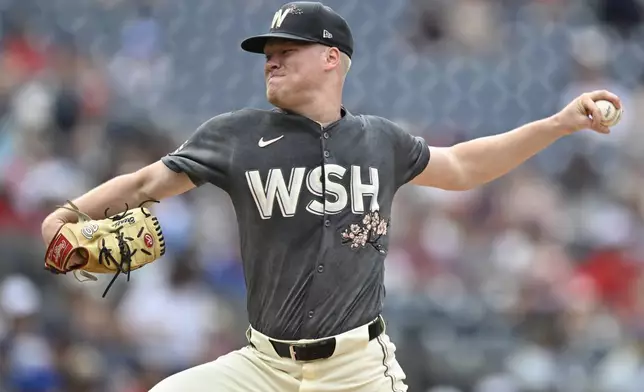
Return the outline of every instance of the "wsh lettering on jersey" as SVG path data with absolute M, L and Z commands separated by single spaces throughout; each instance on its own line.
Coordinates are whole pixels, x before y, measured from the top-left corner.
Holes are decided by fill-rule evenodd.
M 352 166 L 348 169 L 334 164 L 324 165 L 325 187 L 321 181 L 323 172 L 322 167 L 317 167 L 308 171 L 303 167 L 292 168 L 289 173 L 284 173 L 282 169 L 274 168 L 269 170 L 265 183 L 258 170 L 246 171 L 245 175 L 249 188 L 252 194 L 262 219 L 270 219 L 273 215 L 273 210 L 276 200 L 283 217 L 291 217 L 295 215 L 302 194 L 302 190 L 306 188 L 306 211 L 316 215 L 331 214 L 338 214 L 350 205 L 353 214 L 363 214 L 365 210 L 365 197 L 370 198 L 369 211 L 378 210 L 379 175 L 377 168 L 368 168 L 369 180 L 362 181 L 361 166 Z M 348 190 L 340 181 L 346 176 L 350 176 Z M 325 205 L 323 201 L 323 191 L 328 197 Z

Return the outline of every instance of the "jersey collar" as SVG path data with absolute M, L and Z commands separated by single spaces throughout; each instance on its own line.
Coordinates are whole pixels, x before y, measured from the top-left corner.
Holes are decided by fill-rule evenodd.
M 328 127 L 341 121 L 347 118 L 351 117 L 351 113 L 342 105 L 340 109 L 341 113 L 341 118 L 338 120 L 326 126 Z M 274 108 L 273 111 L 284 114 L 296 116 L 308 119 L 309 121 L 313 121 L 301 115 L 297 113 L 286 109 L 280 108 Z

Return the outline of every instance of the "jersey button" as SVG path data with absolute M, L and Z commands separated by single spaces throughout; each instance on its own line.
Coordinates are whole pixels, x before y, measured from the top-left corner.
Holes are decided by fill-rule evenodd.
M 329 227 L 331 224 L 330 220 L 325 220 L 324 225 L 327 227 Z
M 324 139 L 328 139 L 329 137 L 329 135 L 326 131 L 323 135 Z
M 312 310 L 308 312 L 308 317 L 311 318 L 313 317 L 314 313 L 314 311 Z
M 324 157 L 326 157 L 326 158 L 330 157 L 330 152 L 328 151 L 324 151 Z
M 324 267 L 323 265 L 319 265 L 317 269 L 318 273 L 322 273 L 324 271 Z

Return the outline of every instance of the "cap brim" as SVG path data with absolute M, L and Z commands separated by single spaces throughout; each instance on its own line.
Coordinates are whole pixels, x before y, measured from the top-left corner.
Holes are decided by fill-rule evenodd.
M 269 39 L 274 38 L 278 38 L 297 41 L 314 43 L 316 41 L 306 38 L 301 37 L 293 34 L 285 33 L 279 33 L 269 33 L 261 35 L 250 37 L 241 42 L 241 48 L 247 52 L 263 54 L 265 45 Z

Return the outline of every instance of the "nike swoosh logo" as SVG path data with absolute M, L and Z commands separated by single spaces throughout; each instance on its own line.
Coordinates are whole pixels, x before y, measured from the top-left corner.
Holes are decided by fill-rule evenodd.
M 276 138 L 270 140 L 264 141 L 262 136 L 260 139 L 258 143 L 259 147 L 262 148 L 267 146 L 283 138 L 285 136 L 283 135 Z

